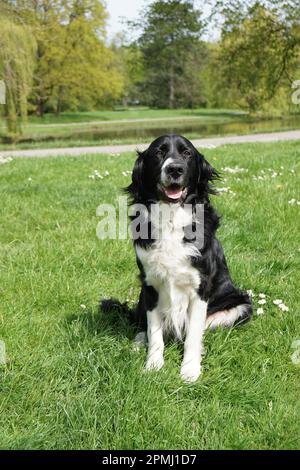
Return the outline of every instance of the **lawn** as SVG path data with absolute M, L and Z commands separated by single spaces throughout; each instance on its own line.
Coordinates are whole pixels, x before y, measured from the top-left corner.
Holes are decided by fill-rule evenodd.
M 218 147 L 204 151 L 208 159 L 218 169 L 237 166 L 248 170 L 238 173 L 224 173 L 225 182 L 217 184 L 232 190 L 213 197 L 214 203 L 224 217 L 219 233 L 235 281 L 241 288 L 254 290 L 255 313 L 252 322 L 240 328 L 206 333 L 202 376 L 196 384 L 186 385 L 181 382 L 179 373 L 182 345 L 174 343 L 167 345 L 165 367 L 159 372 L 143 373 L 145 351 L 132 352 L 133 329 L 115 313 L 104 316 L 98 313 L 98 298 L 116 297 L 134 304 L 138 295 L 137 269 L 130 241 L 100 240 L 96 238 L 96 207 L 102 203 L 113 203 L 131 177 L 122 173 L 133 167 L 134 154 L 115 156 L 94 155 L 77 158 L 17 159 L 0 166 L 1 186 L 1 274 L 0 339 L 6 344 L 7 364 L 0 367 L 0 448 L 22 449 L 294 449 L 300 446 L 300 367 L 291 360 L 293 341 L 300 339 L 299 285 L 300 249 L 300 205 L 287 203 L 293 199 L 300 200 L 300 142 Z M 273 303 L 273 299 L 282 299 L 290 310 L 284 313 Z M 88 178 L 95 171 L 110 173 L 102 179 Z M 266 294 L 266 305 L 258 305 L 258 293 Z M 257 307 L 264 308 L 264 315 L 256 315 Z

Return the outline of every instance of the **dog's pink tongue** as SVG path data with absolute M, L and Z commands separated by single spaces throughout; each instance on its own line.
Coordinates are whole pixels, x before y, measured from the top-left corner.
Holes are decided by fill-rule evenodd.
M 182 195 L 183 191 L 184 190 L 175 188 L 177 189 L 166 188 L 165 190 L 165 194 L 166 194 L 168 198 L 175 199 L 179 199 Z

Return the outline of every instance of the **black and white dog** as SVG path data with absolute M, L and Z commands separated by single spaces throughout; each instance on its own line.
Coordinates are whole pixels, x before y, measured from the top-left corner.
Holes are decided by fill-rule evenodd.
M 181 375 L 184 381 L 193 382 L 199 377 L 201 369 L 202 339 L 205 329 L 221 326 L 231 326 L 249 319 L 252 313 L 251 301 L 246 293 L 240 291 L 233 284 L 228 269 L 221 245 L 215 236 L 219 223 L 219 216 L 210 204 L 209 195 L 214 192 L 212 182 L 219 177 L 216 171 L 186 138 L 176 135 L 166 135 L 158 138 L 144 152 L 140 152 L 134 166 L 131 183 L 127 190 L 135 206 L 140 208 L 131 218 L 131 225 L 135 228 L 134 244 L 138 266 L 140 271 L 142 284 L 140 296 L 135 318 L 141 330 L 147 332 L 148 350 L 146 370 L 160 369 L 164 362 L 164 332 L 172 330 L 178 338 L 184 337 L 184 354 L 181 370 Z M 152 218 L 157 208 L 167 217 Z M 197 225 L 203 235 L 197 237 Z M 195 209 L 199 206 L 202 212 Z

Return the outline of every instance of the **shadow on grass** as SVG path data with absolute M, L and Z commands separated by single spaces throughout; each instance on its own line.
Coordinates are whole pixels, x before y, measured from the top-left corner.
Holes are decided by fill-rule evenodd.
M 80 335 L 81 328 L 91 336 L 101 336 L 110 337 L 119 340 L 126 338 L 133 342 L 135 337 L 138 332 L 145 330 L 145 327 L 138 326 L 136 315 L 136 307 L 130 308 L 127 303 L 120 303 L 118 300 L 112 299 L 100 301 L 97 310 L 85 309 L 80 312 L 68 315 L 66 319 L 67 326 L 71 331 L 76 330 L 75 336 Z M 173 334 L 169 333 L 164 335 L 165 346 L 172 346 L 178 349 L 182 354 L 183 342 L 175 338 Z
M 76 325 L 84 328 L 87 333 L 93 336 L 98 335 L 104 335 L 116 338 L 126 337 L 132 341 L 138 330 L 132 321 L 135 309 L 130 309 L 126 303 L 122 304 L 115 300 L 111 299 L 106 301 L 100 301 L 96 311 L 87 308 L 77 313 L 71 314 L 66 317 L 66 322 L 68 326 Z

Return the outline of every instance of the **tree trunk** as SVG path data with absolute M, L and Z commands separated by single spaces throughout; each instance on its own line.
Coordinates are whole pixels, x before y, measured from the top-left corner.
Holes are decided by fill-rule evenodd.
M 13 98 L 12 91 L 9 86 L 7 88 L 5 110 L 7 129 L 8 133 L 16 135 L 18 134 L 18 130 L 17 113 L 14 100 Z
M 38 99 L 38 103 L 36 111 L 37 116 L 38 116 L 42 118 L 44 114 L 44 104 L 45 104 L 43 100 L 42 99 Z
M 60 86 L 58 92 L 58 96 L 56 105 L 56 109 L 55 112 L 56 116 L 59 116 L 61 112 L 62 108 L 62 104 L 63 90 L 64 92 L 63 87 L 64 86 Z
M 169 108 L 172 109 L 174 108 L 174 75 L 173 68 L 171 68 L 169 80 Z

